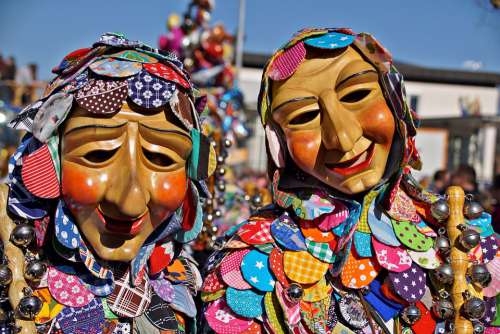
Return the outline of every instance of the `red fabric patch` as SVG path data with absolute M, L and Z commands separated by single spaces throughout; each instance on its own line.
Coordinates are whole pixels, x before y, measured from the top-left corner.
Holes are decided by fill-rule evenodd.
M 196 216 L 196 210 L 194 210 L 194 204 L 192 203 L 191 186 L 192 185 L 188 185 L 188 190 L 183 203 L 183 213 L 184 213 L 182 222 L 181 226 L 184 231 L 188 231 L 192 229 Z
M 188 89 L 190 86 L 189 82 L 180 74 L 175 70 L 171 67 L 161 63 L 149 63 L 147 64 L 143 64 L 143 68 L 145 69 L 150 73 L 156 76 L 164 79 L 170 81 L 177 83 L 183 87 Z
M 44 145 L 29 155 L 23 158 L 23 162 L 21 174 L 23 182 L 29 192 L 30 191 L 35 196 L 43 198 L 57 198 L 60 194 L 59 183 L 54 165 L 47 145 Z
M 172 242 L 165 243 L 156 245 L 149 259 L 150 266 L 149 267 L 151 276 L 159 273 L 167 267 L 170 263 L 173 257 L 174 253 L 174 248 Z
M 414 333 L 425 334 L 433 334 L 435 330 L 436 325 L 436 321 L 433 318 L 431 312 L 425 307 L 423 303 L 417 301 L 416 306 L 419 308 L 421 312 L 421 318 L 411 327 Z

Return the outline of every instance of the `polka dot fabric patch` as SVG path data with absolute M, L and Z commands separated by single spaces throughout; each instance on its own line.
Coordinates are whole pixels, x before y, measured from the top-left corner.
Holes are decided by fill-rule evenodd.
M 143 70 L 135 76 L 128 79 L 128 94 L 131 100 L 137 105 L 146 108 L 158 108 L 166 104 L 171 98 L 176 89 L 175 84 L 160 79 Z
M 144 68 L 150 73 L 163 79 L 171 81 L 176 83 L 180 85 L 185 88 L 189 88 L 191 86 L 186 79 L 175 70 L 171 67 L 161 63 L 155 63 L 153 64 L 144 64 Z
M 80 235 L 77 227 L 74 221 L 70 212 L 65 206 L 64 202 L 60 200 L 57 207 L 55 216 L 54 220 L 55 224 L 55 234 L 59 242 L 64 246 L 70 249 L 75 249 L 79 247 L 80 243 Z
M 221 298 L 210 304 L 205 312 L 205 317 L 210 327 L 218 334 L 226 334 L 241 333 L 248 329 L 256 323 L 252 320 L 239 316 L 232 311 L 228 306 L 225 301 Z
M 264 293 L 258 293 L 253 290 L 239 290 L 231 288 L 226 289 L 226 300 L 227 304 L 231 309 L 232 311 L 241 316 L 248 318 L 255 318 L 261 316 L 263 312 Z
M 375 259 L 369 258 L 362 258 L 351 249 L 351 251 L 341 273 L 341 281 L 343 285 L 349 288 L 357 289 L 365 287 L 369 284 L 377 277 L 380 267 Z
M 119 78 L 123 78 L 131 76 L 136 74 L 142 70 L 142 65 L 139 63 L 119 60 L 111 58 L 104 58 L 94 62 L 89 66 L 92 71 L 96 74 L 108 77 Z
M 410 268 L 412 263 L 412 259 L 406 251 L 406 250 L 400 247 L 395 247 L 386 245 L 373 238 L 372 243 L 377 260 L 380 265 L 381 266 L 389 271 L 400 272 L 404 271 Z
M 90 79 L 86 85 L 79 90 L 76 95 L 76 101 L 81 107 L 92 113 L 99 114 L 111 114 L 120 110 L 127 96 L 127 81 L 121 81 L 117 80 L 109 81 L 98 79 Z
M 371 244 L 371 234 L 362 232 L 356 231 L 353 236 L 355 249 L 356 249 L 357 254 L 362 257 L 369 257 L 373 256 L 373 254 Z
M 284 272 L 283 263 L 283 252 L 276 248 L 270 253 L 269 258 L 269 265 L 272 272 L 276 278 L 283 286 L 287 287 L 289 286 L 289 282 Z
M 257 289 L 265 292 L 274 290 L 275 283 L 275 279 L 270 270 L 269 265 L 269 256 L 257 250 L 253 250 L 244 255 L 241 267 L 241 271 L 244 278 L 248 284 Z
M 246 263 L 243 263 L 243 257 L 251 251 L 248 249 L 236 251 L 227 256 L 221 264 L 219 269 L 222 280 L 229 286 L 241 290 L 249 289 L 252 287 L 244 280 L 240 267 L 246 266 Z
M 424 252 L 433 246 L 433 239 L 422 234 L 418 231 L 414 223 L 407 221 L 397 221 L 393 220 L 392 222 L 395 234 L 402 244 L 415 251 Z
M 51 295 L 61 304 L 72 307 L 82 307 L 86 305 L 94 299 L 94 295 L 88 290 L 77 276 L 66 274 L 53 267 L 49 267 L 47 279 L 48 281 L 48 285 Z
M 292 75 L 306 56 L 306 50 L 303 42 L 300 42 L 285 50 L 274 59 L 269 69 L 268 76 L 273 80 L 282 80 L 286 79 Z
M 425 293 L 426 278 L 425 273 L 418 265 L 412 263 L 412 267 L 405 271 L 400 273 L 390 272 L 388 277 L 392 284 L 394 291 L 402 298 L 411 303 L 417 301 L 421 299 Z
M 295 282 L 305 284 L 310 284 L 318 282 L 325 274 L 329 268 L 329 264 L 321 261 L 315 258 L 307 252 L 303 251 L 294 252 L 292 251 L 284 251 L 284 271 L 288 278 Z
M 214 271 L 210 273 L 205 277 L 202 289 L 203 292 L 210 292 L 210 293 L 218 291 L 224 288 L 226 286 L 220 281 L 222 281 L 217 272 L 218 271 Z

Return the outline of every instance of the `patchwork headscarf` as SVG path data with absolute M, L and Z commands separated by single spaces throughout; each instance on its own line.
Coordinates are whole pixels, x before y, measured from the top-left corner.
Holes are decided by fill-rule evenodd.
M 394 66 L 391 54 L 371 35 L 364 33 L 357 34 L 346 28 L 326 28 L 322 29 L 304 29 L 295 34 L 292 39 L 279 48 L 268 61 L 264 67 L 258 102 L 258 111 L 265 128 L 269 154 L 274 164 L 268 174 L 273 175 L 274 169 L 283 167 L 284 159 L 286 155 L 286 145 L 282 136 L 271 118 L 272 81 L 280 81 L 289 78 L 296 70 L 305 58 L 309 48 L 315 49 L 332 50 L 345 48 L 350 46 L 360 53 L 363 58 L 375 67 L 384 96 L 395 118 L 397 135 L 394 139 L 384 178 L 386 180 L 402 170 L 409 165 L 419 170 L 421 163 L 413 141 L 416 131 L 415 115 L 407 103 L 406 94 L 403 77 Z
M 207 137 L 201 133 L 199 114 L 203 108 L 204 99 L 199 97 L 180 61 L 173 54 L 161 52 L 141 42 L 128 40 L 122 34 L 106 33 L 90 48 L 79 49 L 67 55 L 52 71 L 57 75 L 49 84 L 42 98 L 26 107 L 10 124 L 12 128 L 28 131 L 9 163 L 9 179 L 8 210 L 15 219 L 35 227 L 37 247 L 45 250 L 40 254 L 34 247 L 35 257 L 48 263 L 47 291 L 35 290 L 35 295 L 42 299 L 44 307 L 35 321 L 39 325 L 50 324 L 52 319 L 61 326 L 68 318 L 82 323 L 77 332 L 93 332 L 96 326 L 101 328 L 106 321 L 120 317 L 136 319 L 140 323 L 172 331 L 186 331 L 184 315 L 191 319 L 197 314 L 192 296 L 201 284 L 201 278 L 194 260 L 182 251 L 182 245 L 195 239 L 202 229 L 202 216 L 201 201 L 209 195 L 204 181 L 212 174 L 216 165 L 215 152 Z M 167 106 L 189 132 L 193 148 L 187 163 L 187 173 L 190 180 L 188 194 L 182 205 L 151 234 L 131 263 L 116 266 L 101 261 L 87 245 L 61 196 L 60 139 L 60 127 L 76 105 L 97 116 L 118 113 L 125 102 L 149 109 L 155 109 Z M 68 293 L 71 283 L 80 289 L 77 293 Z M 60 312 L 46 312 L 56 303 Z M 82 320 L 93 319 L 93 323 Z M 99 314 L 94 318 L 91 314 Z

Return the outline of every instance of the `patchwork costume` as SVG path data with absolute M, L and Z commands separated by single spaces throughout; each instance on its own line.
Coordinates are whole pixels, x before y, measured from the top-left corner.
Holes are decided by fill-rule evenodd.
M 356 34 L 348 29 L 307 29 L 299 32 L 273 55 L 264 68 L 258 107 L 265 130 L 272 179 L 273 205 L 263 208 L 243 223 L 229 231 L 223 247 L 212 255 L 207 263 L 205 280 L 202 289 L 205 321 L 209 328 L 217 333 L 430 333 L 450 332 L 453 321 L 453 305 L 450 299 L 450 282 L 447 278 L 449 243 L 444 226 L 446 217 L 438 213 L 444 200 L 420 187 L 411 174 L 411 168 L 419 168 L 420 162 L 414 143 L 416 128 L 414 117 L 407 104 L 402 75 L 397 71 L 387 50 L 368 34 Z M 289 79 L 311 50 L 317 54 L 339 50 L 350 46 L 376 69 L 385 100 L 394 117 L 396 128 L 390 154 L 382 181 L 361 196 L 351 196 L 337 192 L 301 171 L 287 160 L 287 148 L 282 134 L 271 121 L 271 82 Z M 491 216 L 484 213 L 466 220 L 465 229 L 472 235 L 480 235 L 480 242 L 469 250 L 469 262 L 490 271 L 491 280 L 482 280 L 484 291 L 479 290 L 469 298 L 485 309 L 473 318 L 475 325 L 486 327 L 486 332 L 493 333 L 500 320 L 496 313 L 496 297 L 498 293 L 498 238 L 491 228 Z M 471 284 L 477 284 L 477 275 L 469 279 Z
M 23 248 L 27 263 L 43 263 L 47 267 L 42 276 L 28 282 L 33 290 L 32 295 L 41 301 L 41 310 L 33 317 L 39 333 L 91 334 L 104 333 L 196 333 L 195 318 L 197 314 L 194 298 L 202 283 L 197 264 L 183 246 L 197 237 L 202 227 L 201 201 L 208 196 L 204 180 L 215 170 L 215 156 L 207 138 L 200 132 L 199 111 L 194 108 L 199 97 L 181 63 L 173 54 L 161 52 L 138 41 L 130 41 L 120 34 L 109 33 L 104 35 L 91 47 L 72 52 L 52 71 L 58 75 L 50 83 L 41 99 L 25 108 L 10 124 L 13 128 L 28 131 L 17 151 L 9 161 L 9 179 L 8 211 L 20 227 L 28 231 Z M 76 105 L 97 116 L 117 113 L 125 102 L 148 109 L 168 107 L 188 131 L 193 149 L 187 162 L 188 192 L 181 206 L 164 220 L 147 239 L 132 262 L 107 262 L 100 259 L 85 239 L 61 195 L 60 138 L 59 127 Z M 178 95 L 182 93 L 189 97 L 188 108 L 180 108 Z

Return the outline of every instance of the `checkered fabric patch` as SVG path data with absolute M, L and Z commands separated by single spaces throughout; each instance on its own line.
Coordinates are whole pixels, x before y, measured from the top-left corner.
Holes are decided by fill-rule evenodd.
M 295 251 L 284 251 L 284 270 L 287 277 L 296 282 L 306 284 L 316 283 L 322 278 L 329 268 L 329 264 L 321 261 L 317 259 L 307 252 L 303 251 L 293 252 Z
M 137 317 L 143 314 L 151 302 L 151 291 L 148 278 L 143 279 L 140 283 L 134 287 L 131 286 L 131 274 L 129 269 L 125 266 L 119 266 L 114 270 L 115 280 L 115 287 L 112 293 L 106 298 L 109 307 L 116 315 L 124 317 Z
M 238 234 L 243 241 L 249 244 L 261 244 L 272 243 L 273 239 L 271 233 L 270 228 L 272 221 L 270 220 L 262 220 L 258 221 L 251 221 L 246 224 L 242 226 Z
M 330 248 L 328 243 L 324 243 L 316 242 L 310 240 L 306 238 L 305 240 L 307 248 L 310 254 L 311 254 L 318 259 L 324 262 L 330 263 L 334 262 L 336 257 L 332 250 Z

